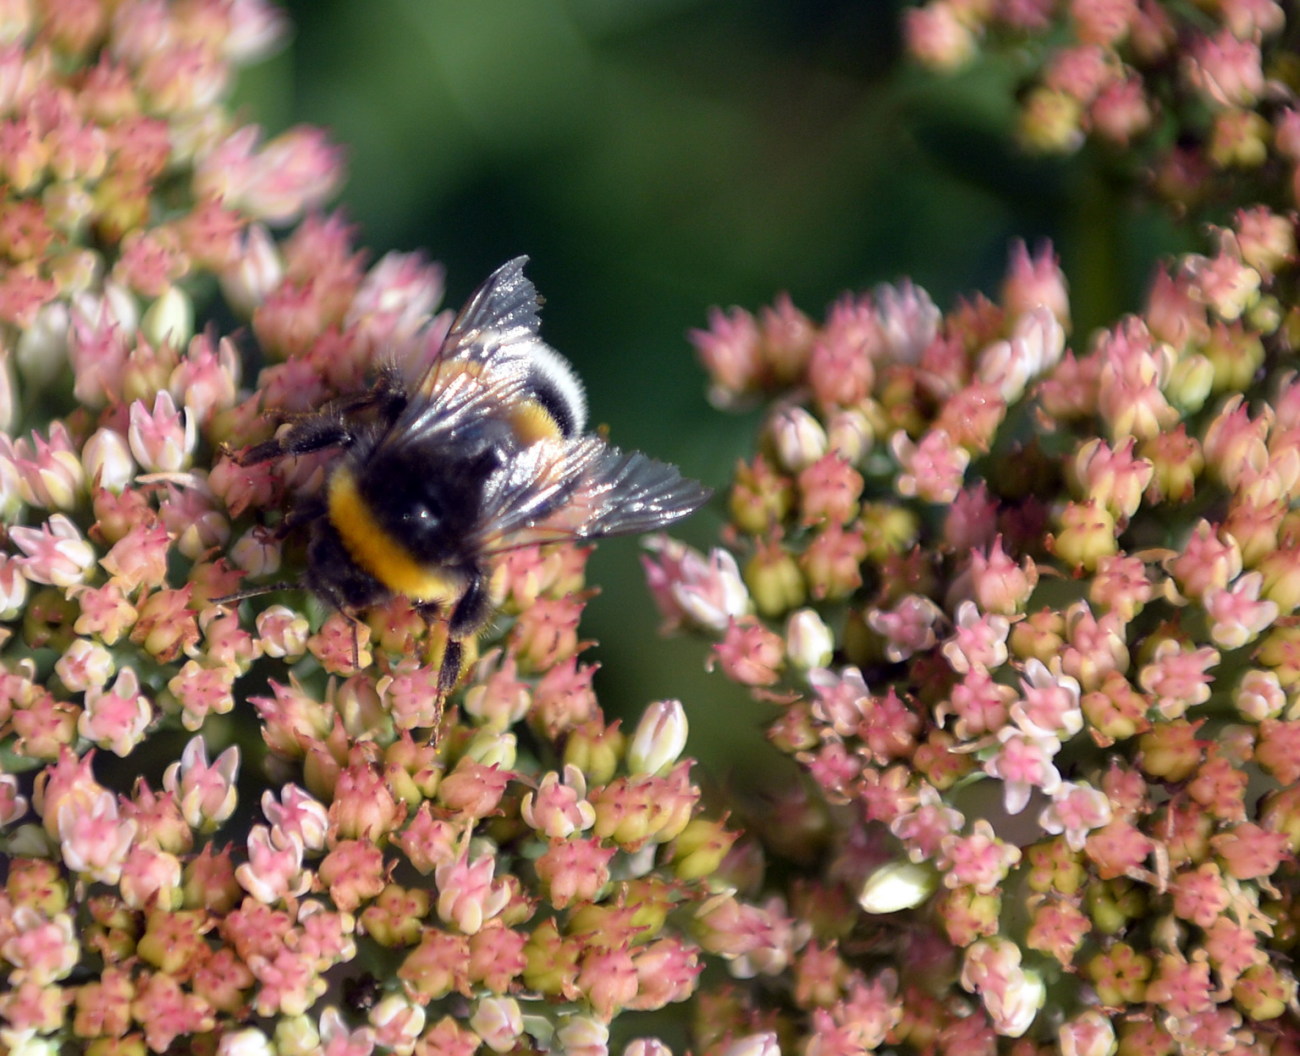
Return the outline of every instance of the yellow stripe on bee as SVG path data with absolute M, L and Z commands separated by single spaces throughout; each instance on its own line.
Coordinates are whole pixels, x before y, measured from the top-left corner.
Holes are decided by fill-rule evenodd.
M 544 440 L 557 440 L 563 438 L 558 422 L 542 404 L 531 400 L 525 400 L 513 407 L 510 414 L 510 425 L 516 436 L 525 446 Z
M 388 589 L 415 602 L 436 602 L 446 606 L 460 594 L 458 583 L 434 567 L 417 560 L 402 543 L 380 525 L 359 493 L 355 477 L 347 466 L 339 466 L 330 478 L 328 493 L 328 517 L 354 561 Z

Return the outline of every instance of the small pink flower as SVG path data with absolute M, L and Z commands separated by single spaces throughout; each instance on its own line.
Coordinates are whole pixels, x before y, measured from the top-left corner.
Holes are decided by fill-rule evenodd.
M 1242 259 L 1266 280 L 1271 280 L 1275 272 L 1295 261 L 1297 252 L 1296 235 L 1292 220 L 1288 217 L 1271 211 L 1265 206 L 1261 205 L 1237 211 L 1235 219 L 1236 240 Z
M 1255 40 L 1238 38 L 1226 27 L 1216 37 L 1193 35 L 1189 52 L 1183 61 L 1183 72 L 1187 80 L 1210 104 L 1225 107 L 1251 107 L 1264 91 L 1265 84 L 1259 44 Z
M 81 583 L 95 565 L 95 550 L 85 541 L 72 521 L 62 514 L 54 514 L 39 528 L 16 526 L 9 528 L 10 539 L 26 555 L 16 559 L 28 580 L 65 588 Z
M 256 223 L 249 225 L 242 238 L 240 250 L 219 272 L 222 294 L 235 310 L 248 318 L 281 284 L 284 277 L 284 269 L 278 246 L 264 225 Z
M 120 880 L 122 866 L 136 837 L 137 823 L 133 820 L 123 820 L 120 816 L 116 797 L 107 790 L 101 790 L 84 809 L 66 799 L 58 805 L 58 824 L 63 862 L 73 872 L 98 882 L 115 884 Z
M 61 421 L 50 425 L 48 441 L 34 432 L 30 443 L 22 439 L 14 443 L 8 457 L 18 472 L 21 492 L 25 503 L 45 509 L 72 510 L 85 494 L 87 475 L 66 427 Z M 3 438 L 6 449 L 9 440 Z
M 846 738 L 855 734 L 870 705 L 870 693 L 860 670 L 853 667 L 847 667 L 837 671 L 822 668 L 810 672 L 809 680 L 817 697 L 812 706 L 812 715 L 818 722 L 827 724 L 840 737 Z
M 125 594 L 135 594 L 142 588 L 149 590 L 160 588 L 166 584 L 167 564 L 171 540 L 167 528 L 158 518 L 150 517 L 133 525 L 121 539 L 117 541 L 99 562 Z
M 890 832 L 905 844 L 910 861 L 917 863 L 933 859 L 938 855 L 944 840 L 960 831 L 965 819 L 958 810 L 945 806 L 937 791 L 927 784 L 922 787 L 915 806 L 909 811 L 894 819 L 890 825 Z
M 1261 274 L 1243 261 L 1233 232 L 1220 231 L 1220 251 L 1214 256 L 1189 255 L 1185 257 L 1183 265 L 1191 279 L 1191 291 L 1223 320 L 1230 322 L 1237 319 L 1258 300 L 1261 281 Z
M 1066 623 L 1068 645 L 1059 656 L 1061 670 L 1078 680 L 1084 690 L 1096 690 L 1112 672 L 1125 673 L 1129 669 L 1130 657 L 1126 637 L 1126 625 L 1115 612 L 1106 613 L 1100 618 L 1095 617 L 1086 602 L 1077 602 L 1066 611 Z
M 864 478 L 838 454 L 833 452 L 825 455 L 799 473 L 800 510 L 804 523 L 811 524 L 826 520 L 844 524 L 857 514 Z
M 102 687 L 113 674 L 114 664 L 112 655 L 104 645 L 91 639 L 78 637 L 72 641 L 61 657 L 55 663 L 55 670 L 63 684 L 72 692 L 81 692 L 93 687 Z
M 952 502 L 960 491 L 964 474 L 970 460 L 970 453 L 953 443 L 948 433 L 939 429 L 931 429 L 925 433 L 919 444 L 914 443 L 901 429 L 890 438 L 890 449 L 898 463 L 900 471 L 895 483 L 899 494 L 905 497 L 916 497 L 928 502 L 945 504 Z
M 655 701 L 647 707 L 631 736 L 626 753 L 628 771 L 632 774 L 663 774 L 677 763 L 686 745 L 688 725 L 684 708 L 679 700 Z M 574 784 L 566 770 L 565 784 Z
M 1200 601 L 1209 589 L 1223 589 L 1241 573 L 1242 558 L 1235 540 L 1226 535 L 1221 538 L 1212 525 L 1202 519 L 1197 525 L 1176 556 L 1169 563 L 1168 568 L 1183 595 L 1194 601 Z
M 1047 87 L 1064 92 L 1086 104 L 1094 100 L 1100 91 L 1116 77 L 1116 69 L 1112 54 L 1099 44 L 1085 43 L 1059 49 L 1050 55 L 1043 73 L 1043 82 Z M 1028 254 L 1023 242 L 1018 241 L 1012 245 L 1013 263 L 1021 269 L 1028 269 Z M 1007 303 L 1005 291 L 1002 300 Z
M 211 831 L 232 815 L 237 803 L 236 781 L 240 757 L 238 747 L 233 745 L 222 752 L 212 764 L 208 762 L 206 742 L 200 735 L 187 742 L 180 761 L 169 765 L 163 775 L 163 787 L 176 796 L 184 817 L 191 826 L 202 831 Z
M 696 349 L 696 353 L 711 380 L 709 394 L 710 402 L 719 407 L 732 406 L 762 383 L 763 365 L 758 324 L 750 313 L 736 307 L 728 314 L 716 308 L 709 311 L 709 330 L 692 330 L 689 336 Z
M 1211 621 L 1210 636 L 1215 644 L 1225 649 L 1236 649 L 1254 640 L 1278 618 L 1280 608 L 1272 600 L 1259 600 L 1264 578 L 1260 572 L 1249 572 L 1239 577 L 1227 588 L 1212 587 L 1206 590 L 1203 599 L 1205 610 Z
M 495 1052 L 504 1053 L 511 1051 L 524 1030 L 521 1012 L 518 1004 L 513 998 L 487 996 L 480 998 L 468 1021 L 469 1025 L 482 1041 Z
M 1057 1033 L 1061 1056 L 1109 1056 L 1117 1050 L 1114 1025 L 1106 1014 L 1096 1009 L 1085 1009 L 1060 1026 Z
M 899 662 L 934 645 L 937 638 L 935 628 L 943 616 L 942 610 L 929 599 L 919 595 L 908 595 L 897 603 L 892 610 L 870 609 L 867 619 L 868 625 L 885 640 L 885 655 L 892 662 Z
M 264 826 L 256 825 L 250 831 L 247 843 L 248 861 L 236 868 L 235 876 L 241 886 L 262 904 L 273 905 L 280 900 L 304 893 L 311 884 L 311 876 L 302 870 L 303 846 L 294 839 L 282 835 L 277 843 L 275 831 Z
M 1154 597 L 1154 587 L 1142 559 L 1136 556 L 1124 555 L 1115 555 L 1101 559 L 1089 587 L 1089 601 L 1096 607 L 1110 610 L 1121 624 L 1127 624 Z
M 321 1056 L 371 1056 L 375 1047 L 375 1032 L 370 1026 L 350 1028 L 337 1008 L 329 1006 L 322 1013 L 320 1019 Z
M 990 672 L 974 667 L 952 689 L 947 707 L 939 710 L 937 717 L 942 721 L 949 713 L 957 717 L 954 732 L 963 741 L 977 738 L 984 734 L 998 731 L 1005 725 L 1009 717 L 1011 703 L 1017 698 L 1013 687 L 994 681 Z
M 82 450 L 82 459 L 88 480 L 95 486 L 119 492 L 134 478 L 136 471 L 135 461 L 131 456 L 128 441 L 117 429 L 99 428 L 87 441 Z
M 749 595 L 733 556 L 726 550 L 715 548 L 706 559 L 701 553 L 661 533 L 649 538 L 643 543 L 652 556 L 641 558 L 648 584 L 664 621 L 664 629 L 671 630 L 689 623 L 717 633 L 725 631 L 731 619 L 745 615 L 750 609 Z
M 926 291 L 905 279 L 897 285 L 883 284 L 873 289 L 873 299 L 877 314 L 879 330 L 884 342 L 884 352 L 891 362 L 913 365 L 919 362 L 922 355 L 937 335 L 942 314 Z
M 1011 247 L 1008 271 L 1002 285 L 1000 298 L 1010 320 L 1028 320 L 1040 306 L 1050 313 L 1048 319 L 1036 318 L 1030 331 L 1023 329 L 1018 321 L 1013 334 L 1040 334 L 1033 341 L 1040 350 L 1036 360 L 1037 368 L 1030 373 L 1030 378 L 1048 369 L 1060 358 L 1064 341 L 1063 329 L 1070 326 L 1068 287 L 1057 256 L 1049 242 L 1043 242 L 1032 257 L 1024 241 L 1015 240 Z M 1056 327 L 1049 325 L 1055 319 Z
M 234 708 L 233 683 L 236 672 L 227 666 L 206 667 L 195 660 L 188 660 L 168 683 L 168 689 L 180 704 L 182 725 L 188 730 L 197 732 L 209 715 L 227 714 Z
M 329 811 L 332 837 L 336 838 L 378 841 L 386 834 L 400 827 L 405 815 L 405 803 L 400 805 L 378 767 L 373 766 L 359 749 L 354 749 L 349 757 L 348 764 L 340 770 L 334 781 L 334 796 Z
M 1160 957 L 1156 971 L 1147 988 L 1146 999 L 1179 1019 L 1210 1009 L 1214 1003 L 1213 988 L 1208 961 L 1203 954 L 1188 962 L 1180 951 L 1164 954 Z
M 123 864 L 119 887 L 125 904 L 135 910 L 142 910 L 147 908 L 170 909 L 178 908 L 181 902 L 182 865 L 180 859 L 175 855 L 144 843 L 137 843 L 131 850 Z
M 1008 726 L 998 733 L 1000 745 L 996 754 L 984 764 L 984 772 L 1004 782 L 1004 805 L 1009 814 L 1019 814 L 1028 803 L 1032 790 L 1037 788 L 1048 795 L 1054 794 L 1061 784 L 1061 775 L 1051 761 L 1060 749 L 1061 741 L 1050 737 L 1031 737 Z
M 0 828 L 7 826 L 25 816 L 29 807 L 29 802 L 27 798 L 19 794 L 18 778 L 14 775 L 8 774 L 0 774 Z
M 417 1041 L 424 1029 L 426 1018 L 425 1010 L 405 995 L 389 994 L 378 1002 L 367 1017 L 373 1030 L 376 1044 L 398 1054 L 409 1054 L 413 1052 Z
M 1132 435 L 1143 441 L 1155 437 L 1178 422 L 1179 414 L 1165 396 L 1162 387 L 1172 367 L 1169 355 L 1156 346 L 1145 324 L 1140 319 L 1132 318 L 1100 336 L 1094 355 L 1099 367 L 1097 407 L 1113 440 Z
M 1214 678 L 1207 671 L 1218 664 L 1221 654 L 1208 646 L 1193 650 L 1184 648 L 1178 641 L 1167 639 L 1158 644 L 1152 653 L 1150 662 L 1143 666 L 1138 675 L 1138 684 L 1152 696 L 1152 705 L 1167 719 L 1181 718 L 1189 708 L 1206 702 L 1210 696 L 1209 684 Z
M 922 6 L 904 11 L 904 32 L 908 51 L 915 59 L 934 70 L 946 73 L 957 71 L 975 56 L 976 41 L 971 29 L 962 21 L 953 4 L 932 2 Z
M 195 177 L 196 191 L 202 196 L 212 195 L 223 198 L 245 210 L 254 217 L 276 225 L 286 223 L 323 204 L 336 190 L 342 174 L 341 152 L 331 145 L 320 130 L 302 126 L 291 129 L 256 149 L 259 129 L 245 125 L 199 161 Z
M 445 922 L 453 925 L 464 934 L 473 934 L 481 929 L 485 921 L 497 916 L 510 900 L 509 886 L 503 881 L 494 880 L 495 860 L 491 855 L 484 855 L 471 861 L 466 851 L 455 861 L 438 866 L 435 870 L 435 880 L 439 893 L 437 908 L 438 915 Z
M 1255 722 L 1279 717 L 1288 702 L 1276 672 L 1250 668 L 1244 672 L 1233 694 L 1234 704 L 1243 717 Z
M 133 402 L 130 409 L 130 424 L 128 439 L 132 453 L 140 464 L 149 472 L 177 472 L 187 467 L 197 442 L 196 423 L 188 408 L 178 411 L 169 392 L 162 391 L 156 395 L 151 413 L 140 399 Z
M 992 671 L 1006 663 L 1006 638 L 1012 626 L 1009 619 L 996 613 L 981 613 L 973 601 L 963 601 L 957 608 L 957 619 L 953 629 L 953 638 L 944 644 L 944 658 L 958 675 L 964 675 L 973 670 Z
M 1052 796 L 1052 802 L 1040 815 L 1039 822 L 1046 831 L 1053 834 L 1065 834 L 1067 845 L 1076 851 L 1083 850 L 1088 833 L 1109 823 L 1111 819 L 1111 807 L 1105 793 L 1082 783 L 1063 782 Z
M 1129 518 L 1136 512 L 1155 470 L 1151 462 L 1134 456 L 1135 440 L 1130 437 L 1117 447 L 1112 447 L 1097 437 L 1084 443 L 1075 454 L 1073 469 L 1084 497 L 1100 502 L 1117 518 Z
M 305 616 L 282 605 L 273 605 L 259 613 L 255 621 L 263 655 L 280 658 L 297 659 L 305 653 L 310 626 Z
M 592 826 L 595 821 L 595 811 L 586 799 L 586 780 L 576 766 L 564 766 L 564 784 L 553 769 L 543 776 L 536 792 L 526 793 L 519 813 L 528 824 L 552 840 L 565 839 Z
M 1046 989 L 1039 975 L 1020 968 L 1020 949 L 1007 939 L 988 939 L 975 942 L 967 951 L 960 981 L 965 989 L 980 996 L 997 1032 L 1008 1037 L 1020 1037 L 1028 1028 L 1045 1000 Z
M 168 389 L 176 400 L 182 402 L 200 425 L 209 422 L 215 412 L 233 407 L 237 401 L 240 370 L 238 353 L 232 339 L 224 337 L 215 342 L 211 333 L 200 333 L 190 340 L 184 357 L 168 379 Z
M 560 909 L 578 902 L 594 900 L 610 881 L 610 862 L 618 851 L 617 846 L 605 845 L 600 839 L 579 837 L 552 841 L 547 851 L 537 858 L 534 864 L 539 877 L 546 886 L 547 895 L 551 904 Z
M 67 912 L 59 912 L 47 917 L 29 906 L 19 906 L 12 909 L 13 916 L 0 952 L 13 967 L 9 974 L 9 982 L 15 986 L 30 983 L 47 987 L 67 977 L 79 960 L 79 942 L 72 918 Z
M 141 693 L 137 675 L 131 667 L 123 667 L 110 690 L 93 686 L 86 690 L 84 708 L 78 722 L 78 733 L 100 747 L 111 749 L 118 757 L 125 757 L 142 741 L 153 717 L 153 710 L 148 697 Z
M 764 686 L 774 684 L 779 679 L 779 670 L 784 662 L 784 644 L 780 636 L 769 630 L 754 617 L 745 617 L 740 620 L 730 619 L 722 641 L 714 645 L 713 653 L 728 678 L 743 685 Z
M 532 721 L 538 723 L 548 736 L 558 736 L 561 732 L 573 729 L 595 718 L 598 713 L 598 706 L 592 683 L 596 668 L 592 665 L 580 665 L 575 656 L 545 673 L 534 688 L 531 712 Z
M 1083 719 L 1079 704 L 1080 688 L 1078 681 L 1062 672 L 1059 662 L 1054 659 L 1051 668 L 1036 659 L 1029 659 L 1024 668 L 1025 676 L 1021 681 L 1022 698 L 1011 706 L 1010 715 L 1018 728 L 1031 737 L 1068 740 L 1082 729 Z
M 441 265 L 429 264 L 418 254 L 388 253 L 373 266 L 362 281 L 345 318 L 344 325 L 354 331 L 365 348 L 384 349 L 389 356 L 403 347 L 427 324 L 443 295 L 444 270 Z
M 982 894 L 993 893 L 1020 859 L 1022 853 L 1015 845 L 999 839 L 986 819 L 977 819 L 970 835 L 952 834 L 942 839 L 937 864 L 944 873 L 944 885 L 949 888 L 970 887 Z

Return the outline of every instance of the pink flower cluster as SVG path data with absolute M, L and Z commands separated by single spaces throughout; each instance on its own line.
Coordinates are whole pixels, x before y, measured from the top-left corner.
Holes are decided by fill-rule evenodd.
M 649 544 L 649 581 L 667 626 L 694 629 L 714 640 L 711 663 L 765 706 L 771 743 L 798 763 L 809 786 L 773 799 L 751 824 L 773 837 L 768 846 L 807 936 L 789 961 L 793 1006 L 774 1011 L 760 988 L 726 991 L 717 1011 L 734 1033 L 770 1027 L 796 1039 L 800 1051 L 845 1054 L 886 1046 L 937 1052 L 1295 1053 L 1297 978 L 1289 962 L 1300 883 L 1293 863 L 1300 846 L 1300 518 L 1297 217 L 1251 205 L 1211 236 L 1208 252 L 1175 260 L 1157 274 L 1144 309 L 1071 348 L 1068 287 L 1049 248 L 1015 248 L 997 301 L 975 296 L 943 314 L 920 288 L 904 284 L 840 298 L 817 320 L 782 299 L 760 312 L 717 312 L 693 338 L 718 406 L 767 405 L 753 457 L 737 465 L 721 544 L 707 556 L 665 537 Z M 1076 15 L 1131 8 L 1131 19 L 1149 18 L 1154 4 L 1072 4 Z M 1031 5 L 947 4 L 970 15 Z
M 1263 174 L 1267 183 L 1282 182 L 1280 201 L 1300 202 L 1300 113 L 1293 98 L 1294 80 L 1287 72 L 1294 55 L 1286 34 L 1288 5 L 1280 0 L 1224 0 L 1188 5 L 1146 0 L 930 0 L 906 12 L 904 27 L 911 55 L 934 70 L 952 72 L 972 63 L 980 51 L 1012 50 L 1030 64 L 1029 81 L 1020 100 L 1019 137 L 1031 151 L 1072 153 L 1089 138 L 1135 155 L 1150 165 L 1157 193 L 1185 208 L 1218 201 L 1223 191 L 1234 199 L 1232 183 Z M 1274 181 L 1268 171 L 1278 165 L 1288 173 L 1287 181 Z
M 742 899 L 718 872 L 737 835 L 700 813 L 680 702 L 655 702 L 632 732 L 604 720 L 579 634 L 587 551 L 574 546 L 519 549 L 502 556 L 490 586 L 501 616 L 470 681 L 446 708 L 438 677 L 445 636 L 401 600 L 375 610 L 359 628 L 294 591 L 239 606 L 213 603 L 248 584 L 300 575 L 302 554 L 270 526 L 297 497 L 321 487 L 327 455 L 242 467 L 229 452 L 266 437 L 281 418 L 364 386 L 382 360 L 419 372 L 442 342 L 441 269 L 415 256 L 392 255 L 368 267 L 345 222 L 315 213 L 340 181 L 338 153 L 317 130 L 296 129 L 268 141 L 222 105 L 236 67 L 271 48 L 284 29 L 264 0 L 52 0 L 0 5 L 0 511 L 0 742 L 7 765 L 0 775 L 0 1052 L 439 1054 L 555 1047 L 604 1056 L 614 1018 L 687 1000 L 709 955 L 751 970 L 778 971 L 797 941 L 788 909 Z M 252 394 L 241 389 L 241 349 L 212 325 L 196 335 L 195 316 L 219 290 L 264 358 Z M 668 1051 L 644 1038 L 629 1051 Z

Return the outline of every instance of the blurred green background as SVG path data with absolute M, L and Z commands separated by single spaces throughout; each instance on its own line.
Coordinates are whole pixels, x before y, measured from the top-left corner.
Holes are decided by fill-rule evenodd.
M 645 450 L 720 488 L 750 441 L 753 424 L 710 410 L 685 332 L 704 324 L 709 305 L 760 307 L 784 289 L 814 318 L 841 292 L 909 276 L 946 308 L 963 291 L 996 293 L 1011 238 L 1054 240 L 1072 282 L 1076 344 L 1093 328 L 1140 304 L 1154 258 L 1188 236 L 1131 201 L 1126 159 L 1085 154 L 1068 161 L 1027 159 L 1013 147 L 1014 91 L 1027 72 L 1010 61 L 983 63 L 954 79 L 937 78 L 908 64 L 901 54 L 898 1 L 868 0 L 297 0 L 286 5 L 296 28 L 289 50 L 245 75 L 240 99 L 270 132 L 302 121 L 326 127 L 347 150 L 350 177 L 340 203 L 373 253 L 419 250 L 447 265 L 448 303 L 458 302 L 496 265 L 520 252 L 531 255 L 530 275 L 546 299 L 543 334 L 576 365 L 587 384 L 594 423 L 607 423 L 616 444 Z M 703 646 L 660 639 L 630 540 L 603 544 L 591 571 L 604 593 L 590 607 L 585 633 L 600 640 L 598 687 L 607 710 L 632 715 L 657 697 L 682 697 L 693 720 L 692 752 L 735 762 L 762 718 L 719 678 L 702 674 Z M 721 522 L 717 510 L 697 518 L 679 533 L 705 546 Z

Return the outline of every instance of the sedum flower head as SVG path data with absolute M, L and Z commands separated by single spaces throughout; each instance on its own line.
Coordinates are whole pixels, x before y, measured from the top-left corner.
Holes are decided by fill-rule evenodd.
M 736 835 L 701 816 L 680 702 L 655 703 L 630 739 L 602 716 L 578 624 L 586 600 L 583 547 L 537 546 L 502 555 L 490 584 L 500 614 L 482 660 L 448 705 L 437 678 L 446 635 L 400 600 L 371 611 L 360 626 L 288 589 L 238 605 L 220 601 L 250 586 L 302 575 L 299 541 L 272 526 L 294 500 L 319 490 L 328 466 L 321 456 L 242 467 L 229 454 L 267 437 L 277 420 L 363 388 L 383 362 L 415 374 L 431 363 L 446 330 L 441 268 L 413 255 L 389 255 L 368 268 L 347 224 L 320 211 L 341 181 L 340 153 L 318 129 L 293 129 L 270 139 L 225 106 L 237 68 L 275 48 L 285 32 L 280 14 L 262 0 L 6 4 L 0 19 L 0 507 L 6 550 L 0 557 L 0 849 L 7 862 L 0 902 L 0 1048 L 7 1052 L 425 1053 L 554 1046 L 605 1054 L 615 1017 L 687 1001 L 704 966 L 693 922 Z M 697 571 L 697 585 L 668 601 L 681 619 L 714 623 L 748 611 L 748 593 L 734 565 L 673 549 L 664 562 Z M 233 314 L 255 350 L 256 375 L 241 376 L 244 354 L 216 323 L 196 334 L 196 320 Z
M 1222 2 L 1193 13 L 1160 3 L 976 4 L 932 0 L 908 14 L 909 45 L 929 65 L 951 70 L 1006 35 L 1042 61 L 1041 83 L 1022 95 L 1027 141 L 1072 150 L 1088 135 L 1134 146 L 1159 180 L 1169 147 L 1154 122 L 1220 133 L 1250 113 L 1238 136 L 1262 135 L 1270 179 L 1194 252 L 1160 266 L 1142 310 L 1092 334 L 1072 334 L 1068 287 L 1052 248 L 1015 245 L 996 302 L 979 296 L 943 312 L 909 284 L 846 295 L 783 339 L 755 321 L 791 306 L 714 316 L 693 338 L 717 406 L 772 402 L 731 488 L 728 523 L 709 567 L 742 569 L 752 606 L 717 620 L 668 620 L 713 640 L 707 667 L 746 690 L 768 722 L 769 740 L 800 769 L 795 792 L 770 797 L 749 815 L 770 856 L 759 884 L 810 932 L 780 963 L 797 1007 L 770 1002 L 762 986 L 733 983 L 700 994 L 718 1042 L 775 1021 L 801 1052 L 901 1046 L 900 1051 L 1121 1052 L 1277 1051 L 1292 1044 L 1296 975 L 1289 965 L 1300 771 L 1300 638 L 1296 632 L 1297 377 L 1296 169 L 1300 144 L 1294 89 L 1260 73 L 1288 68 L 1284 4 Z M 759 927 L 751 911 L 714 900 L 700 914 L 701 942 L 731 960 L 733 977 L 764 970 L 744 952 Z M 687 597 L 704 564 L 647 560 L 657 598 Z M 870 989 L 889 1011 L 886 1042 L 877 1041 L 862 995 Z M 661 537 L 650 548 L 656 558 L 685 548 Z M 1227 186 L 1208 171 L 1197 190 Z

